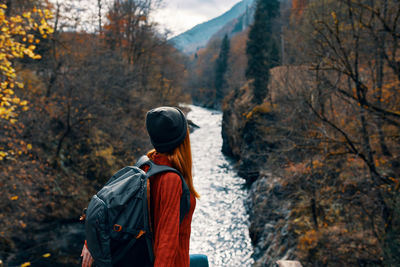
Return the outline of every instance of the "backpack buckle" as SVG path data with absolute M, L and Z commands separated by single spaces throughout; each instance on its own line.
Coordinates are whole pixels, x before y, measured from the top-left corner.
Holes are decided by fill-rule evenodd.
M 138 239 L 146 233 L 144 230 L 140 230 L 140 231 L 136 237 L 136 239 Z
M 122 231 L 122 226 L 117 224 L 114 224 L 113 229 L 115 232 L 119 232 Z
M 81 215 L 79 220 L 82 221 L 83 221 L 87 218 L 86 217 L 87 208 L 83 209 L 83 214 Z

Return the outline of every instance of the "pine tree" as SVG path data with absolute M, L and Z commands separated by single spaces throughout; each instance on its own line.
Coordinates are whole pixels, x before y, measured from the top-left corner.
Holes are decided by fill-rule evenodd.
M 262 103 L 268 92 L 269 70 L 279 64 L 279 46 L 276 39 L 275 34 L 273 31 L 273 21 L 279 14 L 280 5 L 278 0 L 257 0 L 257 4 L 255 14 L 254 21 L 250 29 L 248 42 L 247 43 L 246 53 L 248 57 L 248 66 L 246 72 L 246 79 L 253 79 L 252 86 L 254 93 L 253 101 L 256 105 Z
M 226 85 L 225 73 L 226 73 L 228 66 L 228 62 L 230 46 L 230 42 L 227 35 L 225 35 L 222 41 L 219 55 L 216 61 L 215 70 L 216 75 L 215 76 L 216 101 L 217 106 L 221 106 L 220 105 L 224 96 L 224 89 Z

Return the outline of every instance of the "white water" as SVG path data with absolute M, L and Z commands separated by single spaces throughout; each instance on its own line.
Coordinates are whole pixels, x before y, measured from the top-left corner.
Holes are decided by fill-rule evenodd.
M 189 107 L 192 111 L 188 113 L 188 118 L 201 127 L 191 134 L 191 140 L 194 168 L 194 184 L 201 197 L 197 202 L 196 209 L 193 217 L 190 250 L 190 254 L 207 254 L 209 261 L 210 267 L 215 267 L 225 266 L 229 267 L 244 266 L 250 266 L 253 262 L 251 256 L 253 252 L 248 230 L 248 217 L 244 205 L 247 192 L 244 187 L 245 181 L 237 175 L 232 165 L 221 152 L 222 144 L 221 129 L 222 113 L 190 105 Z

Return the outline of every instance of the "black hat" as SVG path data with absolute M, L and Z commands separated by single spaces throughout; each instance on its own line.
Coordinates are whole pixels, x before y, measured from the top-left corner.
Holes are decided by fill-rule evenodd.
M 173 107 L 158 107 L 147 112 L 146 117 L 146 127 L 152 143 L 154 147 L 158 152 L 162 153 L 171 151 L 180 145 L 184 140 L 186 136 L 187 132 L 187 122 L 185 117 L 183 113 L 180 109 Z

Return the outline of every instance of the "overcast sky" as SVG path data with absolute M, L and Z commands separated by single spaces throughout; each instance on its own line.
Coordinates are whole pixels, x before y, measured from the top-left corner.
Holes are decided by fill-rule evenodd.
M 153 14 L 154 20 L 158 22 L 162 28 L 168 28 L 171 32 L 173 36 L 185 31 L 200 23 L 204 22 L 216 17 L 229 10 L 232 6 L 241 0 L 164 0 L 163 6 Z
M 167 29 L 171 32 L 169 37 L 172 37 L 189 29 L 200 23 L 207 21 L 220 15 L 229 10 L 232 6 L 241 0 L 162 0 L 161 6 L 153 12 L 152 20 L 158 23 L 159 27 L 162 32 Z M 72 18 L 77 18 L 80 22 L 78 28 L 90 31 L 93 31 L 93 25 L 97 26 L 97 17 L 98 9 L 97 4 L 98 0 L 70 0 L 66 1 L 60 0 L 49 0 L 54 4 L 58 3 L 62 4 L 62 13 L 67 14 L 67 17 Z M 114 0 L 101 0 L 103 7 L 103 12 L 106 12 L 107 8 Z

